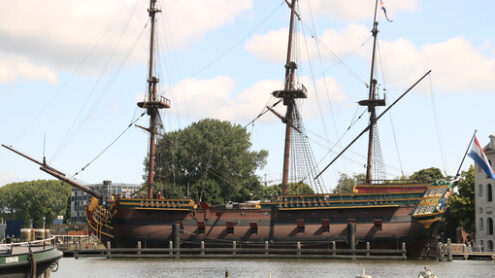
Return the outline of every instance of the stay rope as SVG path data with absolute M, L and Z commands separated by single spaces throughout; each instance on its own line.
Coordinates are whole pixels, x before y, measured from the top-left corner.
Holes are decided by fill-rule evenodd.
M 117 141 L 137 122 L 138 121 L 147 113 L 145 112 L 143 112 L 140 116 L 129 124 L 113 141 L 108 145 L 98 154 L 83 167 L 82 167 L 80 171 L 76 172 L 75 174 L 71 176 L 71 180 L 73 178 L 83 171 L 87 169 L 88 165 L 89 166 L 96 160 L 104 153 Z
M 444 175 L 448 176 L 447 171 L 444 148 L 442 143 L 443 141 L 442 139 L 438 116 L 434 94 L 431 78 L 431 76 L 429 76 L 429 86 L 432 105 L 434 117 L 435 126 L 435 130 L 437 134 L 437 141 L 439 146 L 439 150 L 442 162 L 443 169 L 444 173 Z

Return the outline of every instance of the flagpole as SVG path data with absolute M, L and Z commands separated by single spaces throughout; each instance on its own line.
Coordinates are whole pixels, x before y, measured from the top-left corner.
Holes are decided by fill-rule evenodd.
M 461 170 L 461 168 L 466 157 L 468 152 L 469 152 L 471 146 L 473 142 L 477 132 L 476 128 L 474 131 L 474 133 L 470 142 L 464 155 L 462 160 L 455 177 L 457 178 L 458 177 Z

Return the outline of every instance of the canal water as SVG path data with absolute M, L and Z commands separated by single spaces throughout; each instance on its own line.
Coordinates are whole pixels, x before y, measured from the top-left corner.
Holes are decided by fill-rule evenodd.
M 361 273 L 363 268 L 367 269 L 365 273 L 375 278 L 386 278 L 411 277 L 416 278 L 419 272 L 427 265 L 439 278 L 490 277 L 495 277 L 495 261 L 460 261 L 447 262 L 425 261 L 364 261 L 358 260 L 354 261 L 348 260 L 275 260 L 205 259 L 121 259 L 91 258 L 61 258 L 59 265 L 59 270 L 51 274 L 52 278 L 67 277 L 79 278 L 80 277 L 103 278 L 120 277 L 118 278 L 137 277 L 217 278 L 225 277 L 225 269 L 231 270 L 232 278 L 266 278 L 271 273 L 272 278 L 306 277 L 311 278 L 352 278 Z

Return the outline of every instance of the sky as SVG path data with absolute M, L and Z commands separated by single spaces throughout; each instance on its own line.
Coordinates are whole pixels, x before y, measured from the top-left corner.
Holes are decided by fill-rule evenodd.
M 141 183 L 148 135 L 136 127 L 127 128 L 142 113 L 135 104 L 146 94 L 149 33 L 146 0 L 121 0 L 13 1 L 1 0 L 0 25 L 0 143 L 12 146 L 40 160 L 45 154 L 50 165 L 71 176 L 79 172 L 76 178 L 84 183 L 98 183 L 104 180 L 129 183 Z M 448 175 L 455 175 L 474 130 L 478 130 L 478 140 L 484 145 L 488 143 L 488 135 L 495 134 L 493 105 L 495 98 L 495 43 L 492 27 L 495 2 L 488 0 L 467 1 L 384 0 L 390 23 L 380 10 L 376 71 L 380 95 L 390 104 L 427 71 L 433 71 L 378 122 L 380 141 L 387 178 L 409 175 L 422 168 L 437 167 Z M 159 94 L 171 99 L 172 107 L 161 114 L 166 131 L 176 130 L 204 118 L 228 120 L 245 126 L 251 134 L 252 150 L 266 149 L 269 153 L 266 166 L 257 173 L 263 181 L 272 184 L 281 181 L 284 126 L 272 113 L 266 113 L 252 124 L 247 124 L 264 110 L 265 105 L 275 103 L 270 93 L 282 88 L 288 31 L 289 10 L 284 0 L 158 0 L 161 11 L 157 25 L 157 68 L 160 81 Z M 296 54 L 299 71 L 297 82 L 308 88 L 308 98 L 298 103 L 318 167 L 322 168 L 367 125 L 365 108 L 356 105 L 357 101 L 367 98 L 372 44 L 371 34 L 374 0 L 307 0 L 299 2 L 296 38 Z M 342 172 L 350 175 L 365 172 L 367 142 L 364 136 L 321 176 L 326 188 L 330 192 Z M 2 148 L 0 154 L 0 186 L 12 182 L 51 178 L 34 164 Z M 106 151 L 84 170 L 79 171 L 125 130 L 124 134 Z M 146 115 L 136 123 L 147 125 Z M 463 170 L 473 163 L 467 158 Z

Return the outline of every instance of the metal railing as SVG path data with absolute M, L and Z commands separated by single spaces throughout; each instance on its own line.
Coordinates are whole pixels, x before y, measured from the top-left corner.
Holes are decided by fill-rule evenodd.
M 51 247 L 54 248 L 55 242 L 55 236 L 51 236 L 50 238 L 38 240 L 21 242 L 15 243 L 0 244 L 0 248 L 1 247 L 8 250 L 8 254 L 12 254 L 15 247 L 16 248 L 27 247 L 30 252 L 32 247 L 42 247 L 44 251 L 47 247 Z

